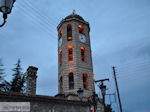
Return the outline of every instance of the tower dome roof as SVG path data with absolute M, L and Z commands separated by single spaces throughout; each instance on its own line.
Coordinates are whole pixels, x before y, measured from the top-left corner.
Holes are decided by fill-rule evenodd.
M 75 13 L 75 10 L 73 10 L 73 13 L 69 15 L 62 19 L 58 26 L 57 25 L 57 30 L 59 30 L 59 29 L 64 22 L 73 21 L 71 20 L 76 20 L 83 23 L 84 24 L 88 25 L 89 30 L 90 30 L 89 23 L 83 19 L 84 18 L 79 15 Z
M 65 20 L 67 19 L 76 18 L 81 20 L 84 21 L 84 19 L 79 15 L 72 13 L 72 14 L 66 17 Z

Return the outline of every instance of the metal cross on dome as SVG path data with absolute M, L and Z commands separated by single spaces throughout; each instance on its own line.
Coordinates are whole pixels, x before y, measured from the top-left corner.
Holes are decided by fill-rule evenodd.
M 76 12 L 74 8 L 73 10 L 73 13 L 71 14 L 75 15 Z

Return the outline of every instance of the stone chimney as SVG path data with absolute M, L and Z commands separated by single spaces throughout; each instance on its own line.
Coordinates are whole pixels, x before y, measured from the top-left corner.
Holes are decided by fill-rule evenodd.
M 31 95 L 35 95 L 36 93 L 36 86 L 37 72 L 38 68 L 31 66 L 29 66 L 27 70 L 27 78 L 26 76 L 27 83 L 26 94 Z

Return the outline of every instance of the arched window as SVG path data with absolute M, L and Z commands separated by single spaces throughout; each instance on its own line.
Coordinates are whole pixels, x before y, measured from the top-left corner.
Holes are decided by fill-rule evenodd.
M 86 61 L 86 57 L 85 52 L 86 54 L 85 49 L 84 47 L 80 47 L 81 51 L 81 60 L 85 62 Z
M 61 66 L 62 64 L 62 50 L 60 50 L 59 55 L 59 62 Z
M 62 36 L 62 29 L 60 29 L 59 32 L 59 38 L 63 37 Z
M 63 80 L 61 75 L 59 82 L 60 82 L 60 92 L 62 92 L 63 88 Z
M 68 61 L 73 61 L 73 53 L 72 46 L 69 45 L 68 48 Z
M 78 25 L 78 27 L 79 33 L 83 33 L 84 29 L 82 25 Z
M 73 72 L 70 72 L 69 75 L 69 89 L 74 89 L 74 79 Z
M 71 24 L 68 24 L 67 27 L 67 39 L 68 41 L 72 41 L 72 28 Z
M 83 88 L 86 89 L 88 88 L 88 78 L 87 73 L 84 72 L 83 75 Z

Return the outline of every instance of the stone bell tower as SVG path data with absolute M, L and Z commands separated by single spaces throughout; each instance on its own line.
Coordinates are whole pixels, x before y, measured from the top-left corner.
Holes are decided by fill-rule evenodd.
M 59 94 L 66 94 L 64 95 L 73 94 L 77 94 L 77 92 L 79 89 L 80 88 L 84 90 L 83 96 L 86 98 L 87 97 L 91 96 L 95 90 L 94 82 L 94 78 L 92 60 L 91 51 L 90 40 L 90 36 L 89 34 L 90 30 L 89 23 L 85 21 L 82 17 L 78 15 L 73 12 L 73 13 L 61 21 L 57 28 L 58 32 L 58 80 L 59 84 L 58 86 Z

